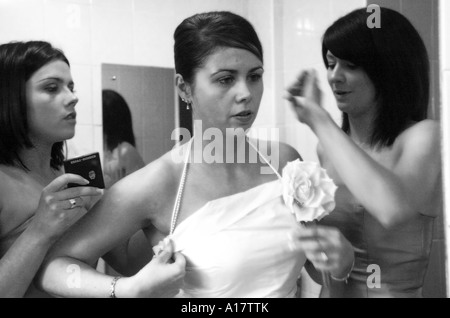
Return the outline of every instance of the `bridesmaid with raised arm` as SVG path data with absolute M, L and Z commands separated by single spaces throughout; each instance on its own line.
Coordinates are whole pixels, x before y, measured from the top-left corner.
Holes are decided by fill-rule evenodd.
M 347 282 L 332 281 L 331 295 L 342 297 L 422 297 L 422 288 L 429 260 L 433 234 L 433 223 L 440 210 L 442 192 L 441 177 L 439 125 L 435 120 L 426 119 L 429 96 L 429 65 L 427 51 L 417 31 L 402 14 L 386 8 L 381 8 L 381 28 L 369 28 L 367 22 L 370 14 L 363 7 L 346 15 L 335 22 L 326 30 L 322 44 L 322 55 L 327 71 L 329 83 L 343 116 L 342 128 L 338 127 L 322 106 L 315 72 L 304 71 L 289 89 L 289 98 L 301 122 L 309 126 L 319 139 L 318 153 L 321 163 L 339 187 L 336 196 L 336 209 L 319 224 L 337 227 L 353 245 L 355 250 L 355 261 L 354 268 Z

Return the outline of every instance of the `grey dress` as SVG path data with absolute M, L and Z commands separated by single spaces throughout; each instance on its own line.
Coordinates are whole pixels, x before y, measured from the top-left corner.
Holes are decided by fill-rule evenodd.
M 429 260 L 432 242 L 434 218 L 419 214 L 414 218 L 393 228 L 386 229 L 361 205 L 357 201 L 344 185 L 340 185 L 336 193 L 336 208 L 331 214 L 321 220 L 320 225 L 337 227 L 352 244 L 355 250 L 355 266 L 347 283 L 339 283 L 333 282 L 330 289 L 331 295 L 335 297 L 358 297 L 362 298 L 389 297 L 422 297 L 422 288 Z

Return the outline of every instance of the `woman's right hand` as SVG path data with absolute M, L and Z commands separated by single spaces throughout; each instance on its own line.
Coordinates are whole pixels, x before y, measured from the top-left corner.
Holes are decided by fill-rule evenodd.
M 304 123 L 312 128 L 314 122 L 327 112 L 321 107 L 322 93 L 318 85 L 317 73 L 313 70 L 303 70 L 300 74 L 295 82 L 291 86 L 287 88 L 287 94 L 286 99 L 290 101 L 293 108 L 300 122 Z
M 56 240 L 65 233 L 65 231 L 80 219 L 86 213 L 87 209 L 90 204 L 92 197 L 102 195 L 103 190 L 93 187 L 85 186 L 89 184 L 89 181 L 78 175 L 72 174 L 64 174 L 55 179 L 43 189 L 32 225 L 34 229 L 43 234 L 48 236 L 50 240 Z M 83 185 L 79 187 L 67 188 L 68 183 L 74 183 Z
M 311 225 L 313 226 L 300 227 L 296 233 L 293 247 L 297 249 L 302 250 L 317 270 L 330 272 L 333 277 L 341 278 L 346 277 L 353 268 L 355 258 L 353 246 L 337 228 L 318 225 Z
M 182 286 L 185 274 L 185 270 L 186 262 L 184 256 L 180 253 L 175 253 L 172 241 L 166 237 L 164 242 L 164 246 L 159 253 L 154 256 L 152 260 L 135 275 L 129 278 L 124 278 L 121 286 L 117 284 L 116 291 L 117 297 L 161 298 L 172 298 L 178 294 Z

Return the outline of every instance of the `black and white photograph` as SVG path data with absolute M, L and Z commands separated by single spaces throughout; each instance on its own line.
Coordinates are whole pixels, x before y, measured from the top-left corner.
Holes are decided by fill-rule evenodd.
M 450 298 L 450 51 L 450 0 L 0 0 L 0 298 L 164 298 L 168 312 L 210 314 L 283 312 L 286 303 L 277 299 L 290 299 L 288 311 L 298 306 L 294 298 Z

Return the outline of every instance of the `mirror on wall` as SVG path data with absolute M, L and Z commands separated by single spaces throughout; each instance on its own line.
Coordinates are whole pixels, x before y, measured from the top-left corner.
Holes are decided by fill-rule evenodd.
M 177 108 L 177 99 L 175 95 L 174 78 L 174 69 L 169 68 L 106 64 L 102 64 L 102 89 L 107 89 L 112 90 L 120 94 L 125 100 L 130 110 L 132 118 L 133 130 L 136 142 L 136 147 L 143 159 L 146 165 L 161 156 L 173 147 L 175 141 L 171 140 L 172 132 L 178 124 L 179 121 L 176 116 Z

